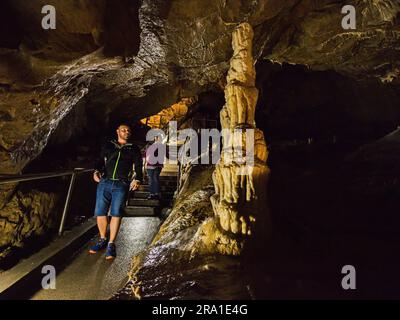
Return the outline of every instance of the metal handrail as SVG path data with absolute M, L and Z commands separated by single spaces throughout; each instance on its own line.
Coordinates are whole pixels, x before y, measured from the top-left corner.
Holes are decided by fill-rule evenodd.
M 95 171 L 94 169 L 74 168 L 76 169 L 66 171 L 34 174 L 15 175 L 4 177 L 0 177 L 0 185 L 5 184 L 12 183 L 16 183 L 26 181 L 30 181 L 51 178 L 71 175 L 71 178 L 66 199 L 64 205 L 63 212 L 59 228 L 58 234 L 61 236 L 64 230 L 64 226 L 70 202 L 75 181 L 78 174 Z
M 71 175 L 75 173 L 83 173 L 93 171 L 93 169 L 74 168 L 76 169 L 66 171 L 54 172 L 44 173 L 32 174 L 12 175 L 8 175 L 4 177 L 0 175 L 0 184 L 14 183 L 26 181 L 40 180 L 43 179 L 56 177 L 65 176 Z

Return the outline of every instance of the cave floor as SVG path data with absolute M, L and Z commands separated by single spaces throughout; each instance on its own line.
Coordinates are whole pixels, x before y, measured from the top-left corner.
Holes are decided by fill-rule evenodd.
M 128 279 L 127 276 L 130 266 L 130 260 L 134 255 L 149 245 L 158 230 L 161 220 L 156 217 L 127 217 L 122 220 L 121 228 L 116 242 L 117 248 L 117 257 L 113 262 L 105 261 L 104 252 L 92 255 L 88 253 L 88 248 L 95 239 L 84 245 L 73 257 L 70 263 L 61 271 L 57 273 L 56 282 L 56 289 L 41 290 L 35 293 L 31 298 L 33 300 L 102 300 L 109 299 L 119 289 L 124 286 Z

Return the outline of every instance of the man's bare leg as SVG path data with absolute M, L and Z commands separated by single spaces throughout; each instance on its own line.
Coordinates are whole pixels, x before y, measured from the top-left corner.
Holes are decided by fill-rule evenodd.
M 111 218 L 110 227 L 110 238 L 109 242 L 113 243 L 115 240 L 119 230 L 121 222 L 121 217 L 113 217 Z
M 98 216 L 97 219 L 97 224 L 99 231 L 101 239 L 102 238 L 106 238 L 107 227 L 108 223 L 108 217 L 106 216 Z

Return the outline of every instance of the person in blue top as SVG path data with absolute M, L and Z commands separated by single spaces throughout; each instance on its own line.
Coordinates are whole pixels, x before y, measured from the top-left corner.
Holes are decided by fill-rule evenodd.
M 143 164 L 142 156 L 139 147 L 133 144 L 128 141 L 131 135 L 131 129 L 129 125 L 125 124 L 120 124 L 116 130 L 117 136 L 117 140 L 112 140 L 106 143 L 102 148 L 100 157 L 95 166 L 95 170 L 92 178 L 98 183 L 96 197 L 95 213 L 100 236 L 96 244 L 91 247 L 89 253 L 96 253 L 103 249 L 107 248 L 106 253 L 106 260 L 116 258 L 116 249 L 115 242 L 119 229 L 123 212 L 124 206 L 126 202 L 129 190 L 134 190 L 138 189 L 143 180 L 143 176 L 142 172 Z M 110 211 L 111 218 L 110 223 L 110 236 L 109 241 L 106 237 L 108 222 L 107 212 Z

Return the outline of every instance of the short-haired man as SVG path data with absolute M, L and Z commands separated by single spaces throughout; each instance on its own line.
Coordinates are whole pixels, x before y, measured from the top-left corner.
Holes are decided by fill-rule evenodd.
M 142 180 L 142 171 L 143 163 L 140 149 L 135 145 L 128 142 L 131 132 L 130 126 L 126 124 L 120 124 L 116 131 L 118 139 L 109 141 L 102 147 L 101 156 L 95 167 L 95 171 L 93 175 L 94 180 L 98 182 L 96 198 L 95 214 L 100 235 L 97 243 L 90 248 L 90 253 L 96 253 L 101 250 L 107 248 L 106 253 L 106 260 L 116 258 L 116 248 L 114 242 L 118 233 L 125 203 L 130 189 L 134 190 L 138 189 Z M 109 210 L 111 215 L 110 226 L 110 238 L 108 242 L 106 235 L 108 220 L 107 214 Z M 132 168 L 135 172 L 135 178 L 132 180 L 133 175 Z

